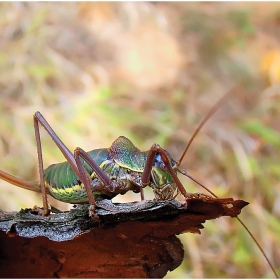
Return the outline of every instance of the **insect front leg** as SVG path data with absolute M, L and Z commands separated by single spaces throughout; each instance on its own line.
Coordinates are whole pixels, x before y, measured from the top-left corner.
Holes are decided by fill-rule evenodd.
M 142 175 L 142 181 L 143 187 L 149 185 L 151 176 L 151 171 L 154 163 L 154 159 L 155 159 L 157 153 L 159 153 L 164 163 L 166 168 L 171 175 L 178 188 L 181 193 L 185 198 L 189 198 L 190 196 L 185 189 L 174 171 L 169 162 L 168 157 L 164 149 L 162 148 L 157 144 L 153 144 L 148 153 L 146 164 Z

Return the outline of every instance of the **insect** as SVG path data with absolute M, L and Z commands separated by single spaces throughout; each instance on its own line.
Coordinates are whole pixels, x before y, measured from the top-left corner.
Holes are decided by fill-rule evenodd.
M 36 185 L 13 176 L 0 170 L 0 177 L 5 180 L 11 183 L 26 189 L 42 192 L 43 198 L 44 210 L 36 209 L 41 215 L 48 215 L 50 211 L 49 208 L 46 193 L 61 201 L 74 204 L 90 202 L 90 216 L 97 220 L 99 219 L 94 213 L 95 205 L 95 201 L 106 198 L 111 199 L 118 194 L 123 194 L 130 190 L 137 192 L 141 192 L 142 199 L 144 199 L 142 189 L 149 185 L 154 189 L 156 199 L 170 199 L 174 198 L 174 191 L 178 189 L 186 198 L 189 196 L 176 175 L 177 171 L 185 173 L 172 158 L 169 153 L 156 144 L 153 145 L 149 151 L 142 152 L 132 144 L 130 140 L 123 136 L 121 136 L 115 140 L 109 149 L 99 149 L 93 150 L 87 153 L 81 148 L 77 148 L 73 155 L 57 136 L 40 112 L 36 112 L 34 116 L 34 123 L 39 161 L 40 182 Z M 39 130 L 39 122 L 46 129 L 66 158 L 66 162 L 54 164 L 43 170 L 42 154 Z
M 34 125 L 38 156 L 40 181 L 36 184 L 17 178 L 0 170 L 0 178 L 10 183 L 26 189 L 42 193 L 43 201 L 43 210 L 39 208 L 34 208 L 40 215 L 48 215 L 50 211 L 47 199 L 48 194 L 61 201 L 74 204 L 89 202 L 89 214 L 93 219 L 98 220 L 98 216 L 95 215 L 95 201 L 106 198 L 110 199 L 119 194 L 123 194 L 130 190 L 141 194 L 141 199 L 144 199 L 143 188 L 149 186 L 153 189 L 156 199 L 161 200 L 174 199 L 179 192 L 187 199 L 191 196 L 185 189 L 177 176 L 178 172 L 188 177 L 204 188 L 217 198 L 217 196 L 196 180 L 180 167 L 182 161 L 193 140 L 205 123 L 228 97 L 233 92 L 233 88 L 217 102 L 208 113 L 198 127 L 190 140 L 179 161 L 174 160 L 168 152 L 155 143 L 149 150 L 142 152 L 132 144 L 130 140 L 123 136 L 116 139 L 109 148 L 98 149 L 87 152 L 80 148 L 76 148 L 73 155 L 59 138 L 40 112 L 34 113 Z M 39 125 L 43 126 L 68 161 L 61 163 L 52 165 L 44 170 Z M 254 240 L 264 255 L 277 277 L 277 274 L 262 249 L 248 229 L 239 218 L 237 218 Z

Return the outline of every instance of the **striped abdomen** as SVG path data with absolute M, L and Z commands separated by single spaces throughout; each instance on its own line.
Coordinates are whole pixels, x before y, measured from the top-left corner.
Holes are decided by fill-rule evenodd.
M 51 196 L 61 201 L 69 203 L 83 203 L 88 202 L 88 198 L 84 186 L 79 179 L 68 162 L 61 163 L 55 164 L 49 166 L 48 168 L 44 170 L 44 176 L 45 182 Z M 88 152 L 91 158 L 100 166 L 104 161 L 108 159 L 108 149 L 97 149 L 92 151 Z M 93 171 L 89 166 L 89 165 L 82 160 L 84 166 L 89 175 L 92 175 Z M 98 200 L 98 196 L 106 197 L 106 193 L 97 192 L 93 192 Z M 110 199 L 114 194 L 109 195 Z

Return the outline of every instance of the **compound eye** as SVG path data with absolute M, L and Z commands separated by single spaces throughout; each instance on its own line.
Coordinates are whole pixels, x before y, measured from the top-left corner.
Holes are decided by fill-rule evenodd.
M 162 162 L 162 161 L 161 157 L 159 153 L 157 153 L 154 159 L 154 166 L 159 166 Z
M 159 167 L 161 170 L 166 171 L 168 170 L 162 159 L 160 154 L 158 153 L 157 153 L 154 160 L 154 166 Z
M 162 162 L 161 164 L 160 162 L 160 168 L 165 171 L 167 171 L 167 169 L 166 165 Z

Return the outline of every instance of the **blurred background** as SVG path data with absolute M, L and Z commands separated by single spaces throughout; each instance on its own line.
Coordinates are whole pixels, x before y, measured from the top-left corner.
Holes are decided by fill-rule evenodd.
M 38 180 L 38 167 L 32 115 L 39 110 L 72 152 L 78 145 L 88 151 L 96 148 L 107 147 L 121 134 L 127 137 L 142 150 L 148 150 L 153 143 L 158 143 L 178 159 L 196 127 L 215 102 L 234 86 L 238 85 L 236 91 L 210 119 L 194 141 L 181 166 L 219 196 L 238 198 L 250 202 L 240 216 L 253 233 L 276 267 L 280 267 L 280 192 L 279 188 L 280 170 L 280 3 L 207 2 L 195 3 L 140 2 L 106 3 L 15 3 L 0 3 L 0 169 L 30 181 Z M 249 236 L 235 218 L 223 217 L 213 221 L 207 221 L 201 235 L 185 234 L 179 236 L 185 248 L 185 258 L 181 266 L 165 277 L 172 278 L 245 278 L 274 277 L 265 260 Z M 0 180 L 0 209 L 11 211 L 42 204 L 40 195 L 16 187 Z M 63 156 L 42 128 L 44 166 L 63 161 Z M 189 192 L 206 192 L 186 178 L 179 176 Z M 129 193 L 124 196 L 117 196 L 113 201 L 118 202 L 139 200 L 139 195 Z M 70 205 L 50 199 L 51 204 L 62 210 L 70 209 Z M 152 199 L 154 195 L 146 187 L 145 196 Z

